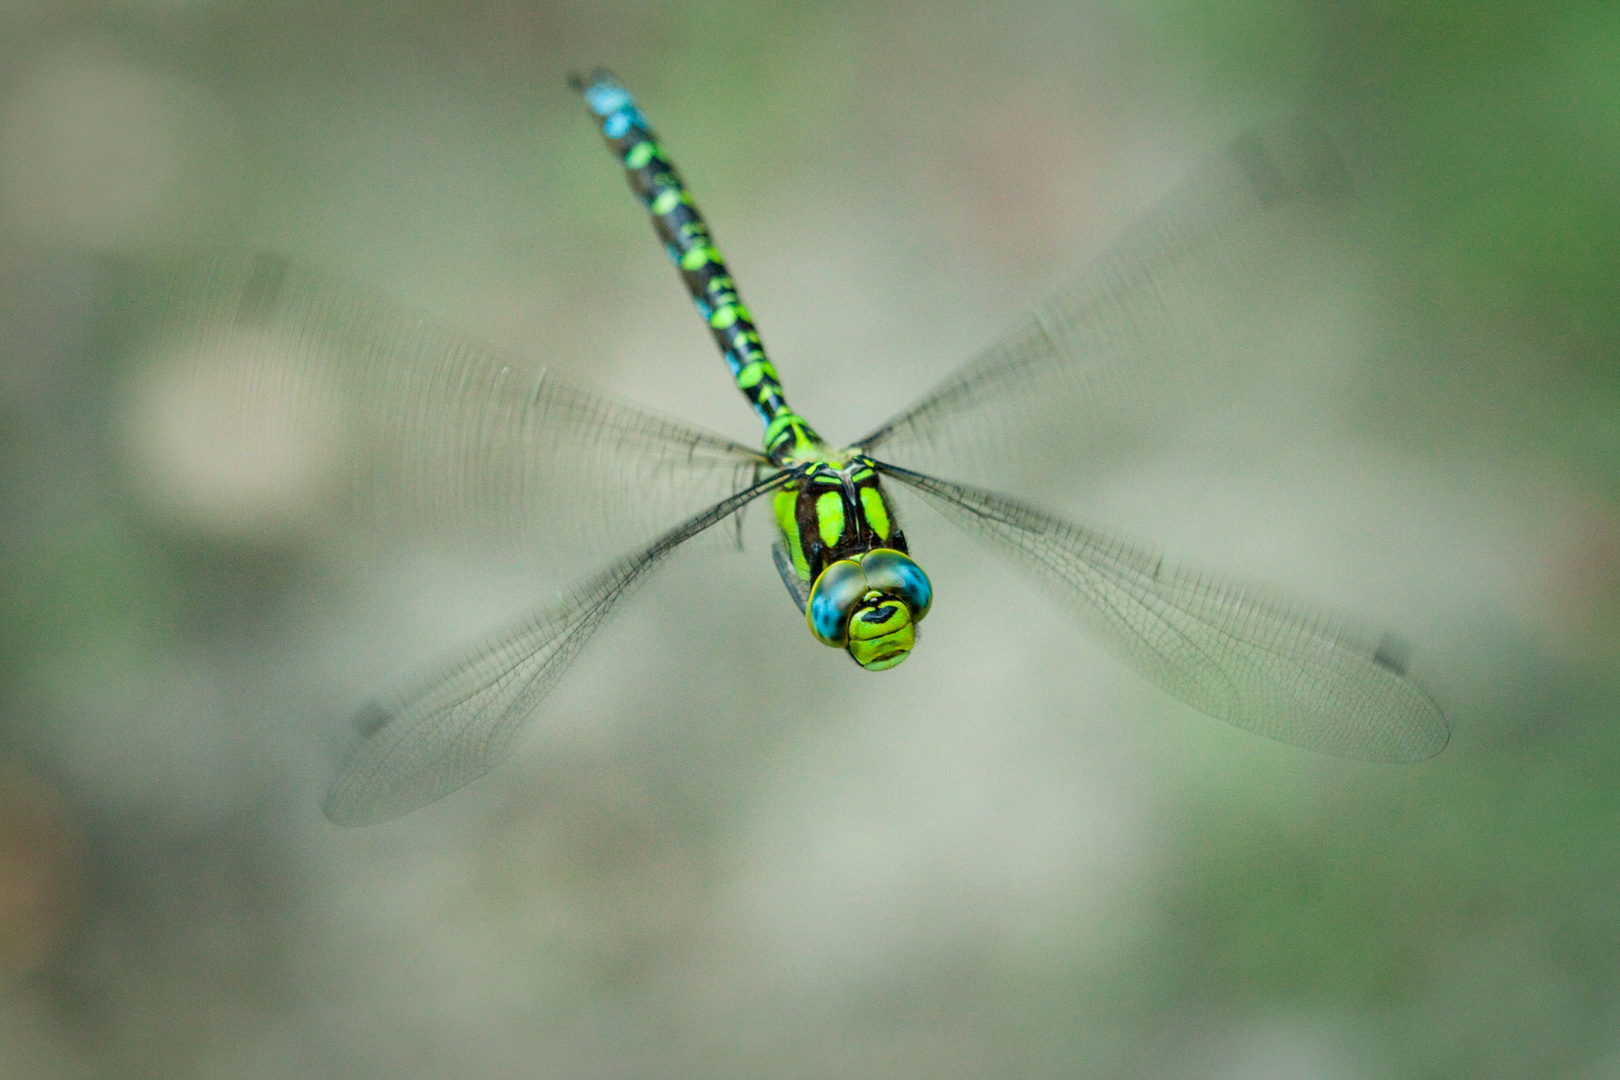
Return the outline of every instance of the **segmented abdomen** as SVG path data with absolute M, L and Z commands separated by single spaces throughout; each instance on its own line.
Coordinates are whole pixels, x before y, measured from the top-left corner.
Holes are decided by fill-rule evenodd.
M 603 134 L 624 165 L 631 186 L 650 214 L 654 228 L 681 274 L 699 312 L 709 326 L 738 386 L 765 423 L 764 450 L 777 463 L 797 453 L 809 452 L 820 444 L 819 436 L 787 404 L 777 373 L 765 354 L 758 333 L 702 217 L 628 91 L 608 73 L 599 69 L 588 82 L 575 78 L 574 85 L 602 125 Z

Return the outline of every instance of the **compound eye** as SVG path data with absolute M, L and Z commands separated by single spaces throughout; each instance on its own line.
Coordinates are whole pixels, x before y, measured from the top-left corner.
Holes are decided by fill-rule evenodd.
M 841 560 L 828 565 L 813 585 L 806 607 L 807 622 L 813 635 L 825 645 L 841 648 L 846 644 L 849 618 L 861 599 L 869 590 L 866 576 L 860 564 L 853 560 Z
M 920 621 L 930 610 L 932 599 L 931 584 L 926 574 L 909 556 L 895 550 L 879 548 L 866 553 L 859 561 L 869 588 L 891 594 L 902 600 L 910 610 L 913 621 Z

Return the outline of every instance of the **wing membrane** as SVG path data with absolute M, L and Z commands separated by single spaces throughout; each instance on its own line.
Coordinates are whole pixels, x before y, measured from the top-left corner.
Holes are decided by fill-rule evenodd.
M 883 459 L 927 470 L 946 466 L 975 476 L 1014 455 L 1030 435 L 1055 428 L 1065 440 L 1065 455 L 1072 459 L 1076 441 L 1104 425 L 1129 419 L 1133 408 L 1163 409 L 1173 399 L 1162 362 L 1198 350 L 1198 341 L 1187 337 L 1188 312 L 1209 301 L 1210 290 L 1244 299 L 1244 274 L 1267 263 L 1265 248 L 1286 225 L 1344 201 L 1351 194 L 1348 175 L 1327 137 L 1306 123 L 1295 121 L 1242 135 L 1171 196 L 1126 230 L 1101 260 L 1057 291 L 1002 338 L 958 369 L 921 400 L 855 445 Z M 1219 375 L 1180 365 L 1180 382 L 1218 381 Z
M 591 393 L 521 358 L 475 340 L 369 291 L 271 255 L 219 257 L 182 278 L 172 291 L 157 348 L 162 355 L 212 368 L 211 386 L 259 430 L 269 409 L 293 414 L 271 418 L 288 426 L 325 427 L 318 435 L 333 442 L 348 494 L 379 523 L 392 528 L 506 535 L 528 540 L 560 522 L 621 549 L 755 481 L 764 458 L 749 448 L 664 416 Z
M 1391 637 L 1366 634 L 1341 616 L 1288 597 L 1273 589 L 1227 578 L 1188 565 L 1172 566 L 1155 550 L 1056 517 L 1016 499 L 884 465 L 883 471 L 922 494 L 947 516 L 1053 585 L 1079 617 L 1124 660 L 1167 692 L 1207 714 L 1278 741 L 1342 757 L 1379 762 L 1411 762 L 1435 755 L 1447 744 L 1450 729 L 1438 707 L 1407 674 L 1404 649 Z
M 426 805 L 484 775 L 511 752 L 521 730 L 617 603 L 680 545 L 789 479 L 781 472 L 703 511 L 564 595 L 558 603 L 531 611 L 512 627 L 428 675 L 369 701 L 356 716 L 357 735 L 322 806 L 327 816 L 337 824 L 364 825 L 388 820 Z

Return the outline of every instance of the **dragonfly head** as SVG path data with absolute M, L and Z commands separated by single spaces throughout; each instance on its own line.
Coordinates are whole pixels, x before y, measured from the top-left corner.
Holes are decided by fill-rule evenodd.
M 840 560 L 828 565 L 813 585 L 806 608 L 807 621 L 814 636 L 828 646 L 844 648 L 860 666 L 877 672 L 896 666 L 908 656 L 915 643 L 916 625 L 928 613 L 932 598 L 931 583 L 919 566 L 904 553 L 879 547 L 854 559 Z

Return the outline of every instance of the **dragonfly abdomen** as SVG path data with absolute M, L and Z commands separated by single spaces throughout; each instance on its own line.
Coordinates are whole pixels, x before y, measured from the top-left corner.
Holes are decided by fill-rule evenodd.
M 764 451 L 777 463 L 814 453 L 822 443 L 817 433 L 788 406 L 778 375 L 764 351 L 760 336 L 704 221 L 681 180 L 628 91 L 607 72 L 599 69 L 588 84 L 576 78 L 573 83 L 601 124 L 604 136 L 623 164 L 630 185 L 647 210 L 672 262 L 676 265 L 701 317 L 706 321 L 738 387 L 765 424 Z

